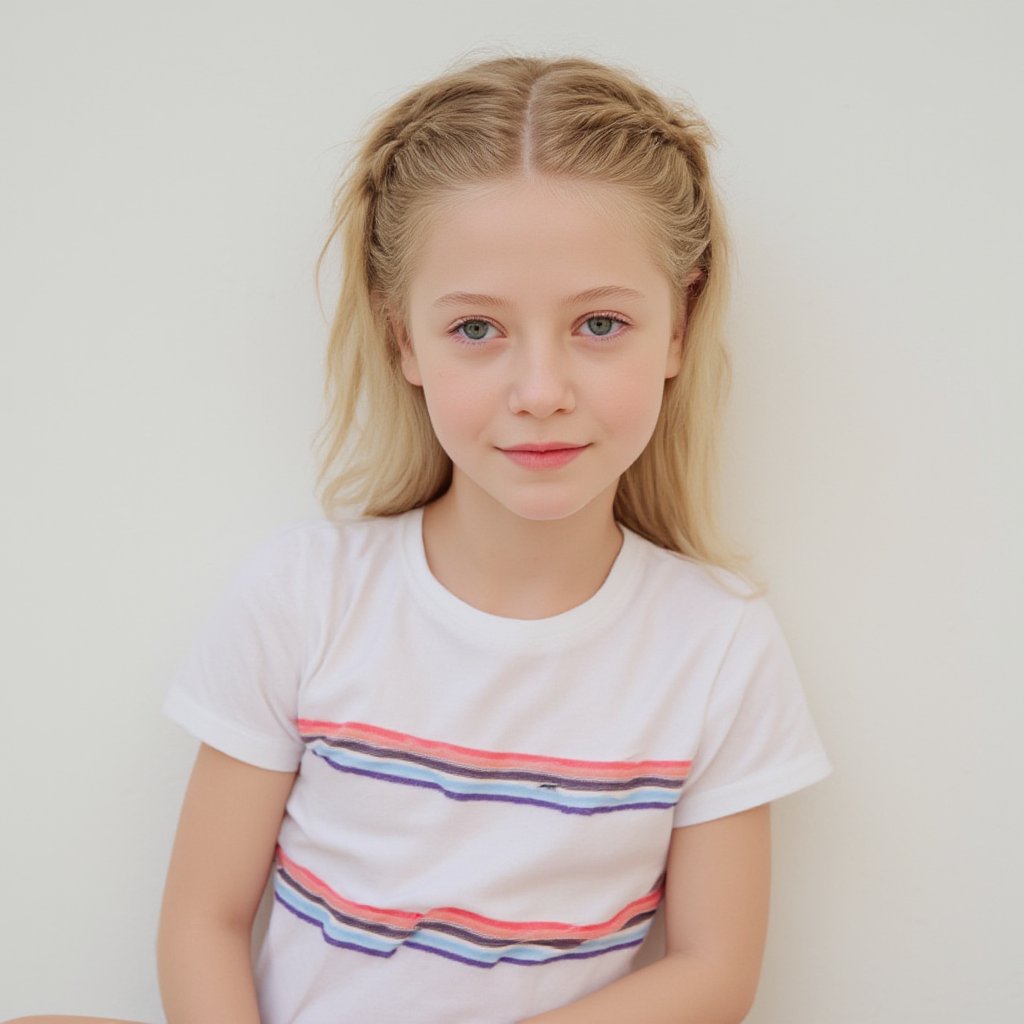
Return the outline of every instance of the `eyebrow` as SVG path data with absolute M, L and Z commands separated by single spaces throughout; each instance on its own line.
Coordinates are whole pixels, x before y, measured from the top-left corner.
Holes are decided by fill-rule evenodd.
M 488 305 L 507 309 L 511 304 L 507 299 L 483 294 L 464 292 L 453 292 L 442 296 L 433 303 L 434 307 L 450 306 L 467 304 L 474 305 Z M 603 285 L 579 293 L 564 300 L 563 305 L 570 305 L 612 296 L 642 300 L 646 297 L 640 292 L 634 289 L 616 285 Z

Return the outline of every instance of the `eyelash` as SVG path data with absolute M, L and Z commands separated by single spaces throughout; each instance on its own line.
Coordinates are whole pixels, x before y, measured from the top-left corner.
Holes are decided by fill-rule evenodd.
M 461 327 L 470 322 L 484 323 L 496 327 L 494 323 L 486 318 L 475 316 L 470 316 L 462 319 L 449 328 L 447 333 L 461 343 L 473 346 L 481 345 L 492 339 L 470 339 L 457 333 Z M 620 316 L 606 312 L 600 312 L 586 316 L 580 323 L 585 323 L 592 319 L 608 319 L 616 322 L 625 327 L 632 325 Z M 624 332 L 621 330 L 609 335 L 587 335 L 599 341 L 616 338 Z

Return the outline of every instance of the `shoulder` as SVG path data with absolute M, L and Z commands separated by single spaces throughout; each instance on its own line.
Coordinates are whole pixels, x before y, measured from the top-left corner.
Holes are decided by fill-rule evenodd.
M 250 548 L 246 557 L 247 564 L 297 569 L 305 563 L 309 567 L 322 567 L 337 559 L 356 559 L 376 551 L 394 552 L 411 513 L 387 517 L 355 516 L 333 519 L 314 517 L 286 522 L 266 534 Z
M 737 626 L 741 620 L 767 607 L 763 594 L 752 582 L 736 572 L 691 558 L 659 546 L 636 534 L 629 534 L 643 570 L 642 599 L 645 605 L 671 608 L 675 616 L 685 616 L 688 621 L 705 620 L 720 624 Z
M 403 538 L 411 525 L 414 512 L 388 517 L 352 517 L 333 519 L 314 517 L 286 522 L 272 530 L 248 548 L 236 573 L 236 584 L 273 591 L 281 598 L 307 608 L 328 597 L 333 604 L 343 595 L 358 592 L 362 581 L 396 572 L 403 546 Z

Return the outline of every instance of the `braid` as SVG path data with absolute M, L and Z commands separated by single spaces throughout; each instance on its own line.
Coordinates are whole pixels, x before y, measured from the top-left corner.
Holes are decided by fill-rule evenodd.
M 371 135 L 366 142 L 363 152 L 366 163 L 366 176 L 369 186 L 376 192 L 383 192 L 397 156 L 410 140 L 422 130 L 424 123 L 421 119 L 409 119 L 403 124 L 399 121 L 389 123 L 382 126 L 376 135 Z

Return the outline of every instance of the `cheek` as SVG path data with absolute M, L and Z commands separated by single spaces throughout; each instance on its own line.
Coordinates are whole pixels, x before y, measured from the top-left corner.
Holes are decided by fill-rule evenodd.
M 435 433 L 445 449 L 468 436 L 476 435 L 488 421 L 489 413 L 493 411 L 493 402 L 479 379 L 470 375 L 463 375 L 449 370 L 428 372 L 424 376 L 423 385 L 424 397 Z
M 623 373 L 604 392 L 602 404 L 607 424 L 624 437 L 648 439 L 657 421 L 664 393 L 664 379 L 658 375 L 647 373 L 633 374 Z

